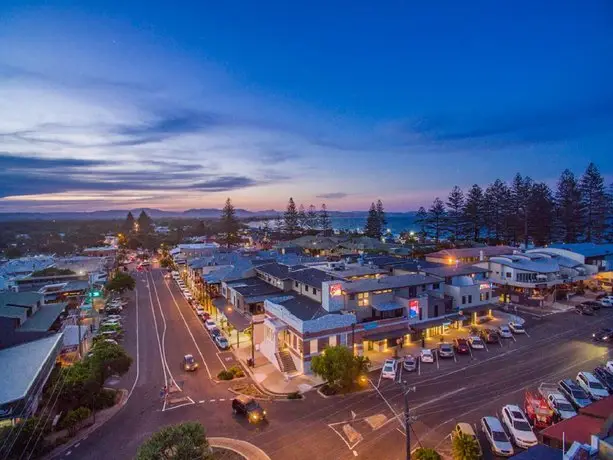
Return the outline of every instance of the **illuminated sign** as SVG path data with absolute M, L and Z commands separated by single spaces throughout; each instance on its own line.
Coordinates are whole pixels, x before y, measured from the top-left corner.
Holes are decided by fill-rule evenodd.
M 337 297 L 342 296 L 342 284 L 336 283 L 338 284 L 331 284 L 329 287 L 329 293 L 330 297 Z
M 409 317 L 411 318 L 415 318 L 419 316 L 419 301 L 417 300 L 410 300 L 409 303 Z
M 484 283 L 480 284 L 480 290 L 484 290 L 489 289 L 491 288 L 491 284 L 489 283 Z

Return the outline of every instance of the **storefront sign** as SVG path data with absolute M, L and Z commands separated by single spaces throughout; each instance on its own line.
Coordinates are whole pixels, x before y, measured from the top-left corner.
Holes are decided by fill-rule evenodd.
M 417 300 L 410 300 L 409 303 L 409 317 L 412 318 L 417 318 L 419 315 L 419 301 Z
M 484 290 L 492 288 L 491 287 L 491 283 L 483 283 L 481 284 L 480 285 L 480 290 Z
M 336 284 L 331 284 L 329 287 L 329 293 L 330 297 L 337 297 L 342 296 L 342 284 L 338 283 Z
M 363 327 L 364 330 L 371 330 L 377 328 L 378 326 L 377 322 L 367 322 L 369 323 L 365 323 Z

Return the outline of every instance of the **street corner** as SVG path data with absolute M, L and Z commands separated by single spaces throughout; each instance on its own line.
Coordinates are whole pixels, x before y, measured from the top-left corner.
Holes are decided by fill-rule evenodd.
M 397 422 L 397 419 L 391 410 L 383 410 L 360 416 L 351 410 L 346 419 L 331 423 L 328 423 L 328 427 L 342 440 L 349 450 L 353 451 L 362 441 L 367 440 L 376 434 L 375 433 L 391 423 Z

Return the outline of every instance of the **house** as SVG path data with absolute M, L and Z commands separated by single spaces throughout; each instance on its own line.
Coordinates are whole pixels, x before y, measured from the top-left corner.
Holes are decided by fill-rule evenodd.
M 474 264 L 472 263 L 487 261 L 489 258 L 513 253 L 516 248 L 505 246 L 485 246 L 483 247 L 451 249 L 446 249 L 431 253 L 425 255 L 426 262 L 440 263 L 449 265 L 464 264 Z
M 0 350 L 0 369 L 2 369 L 2 385 L 0 385 L 0 426 L 6 425 L 11 426 L 21 419 L 27 418 L 36 412 L 40 401 L 43 389 L 54 367 L 62 346 L 63 333 L 57 333 L 49 336 Z

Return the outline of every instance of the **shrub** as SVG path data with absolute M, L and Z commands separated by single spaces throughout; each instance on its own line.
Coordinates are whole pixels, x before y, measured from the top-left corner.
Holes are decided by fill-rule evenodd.
M 89 418 L 91 415 L 91 410 L 86 407 L 79 407 L 79 408 L 69 411 L 63 419 L 61 424 L 62 428 L 67 429 L 70 436 L 73 436 L 80 427 L 82 422 Z
M 414 453 L 414 458 L 417 460 L 440 460 L 441 458 L 440 454 L 433 449 L 429 448 L 418 448 Z
M 115 390 L 104 388 L 99 393 L 94 396 L 93 405 L 95 410 L 99 410 L 104 409 L 111 407 L 115 404 L 117 393 Z
M 297 392 L 290 393 L 287 395 L 287 399 L 293 400 L 298 399 L 302 399 L 302 394 L 301 396 L 300 392 L 296 391 Z
M 227 370 L 223 370 L 219 372 L 217 376 L 219 380 L 231 380 L 234 378 L 234 374 L 231 371 Z
M 244 371 L 243 370 L 240 366 L 232 366 L 228 371 L 232 374 L 234 378 L 244 377 L 245 375 Z

